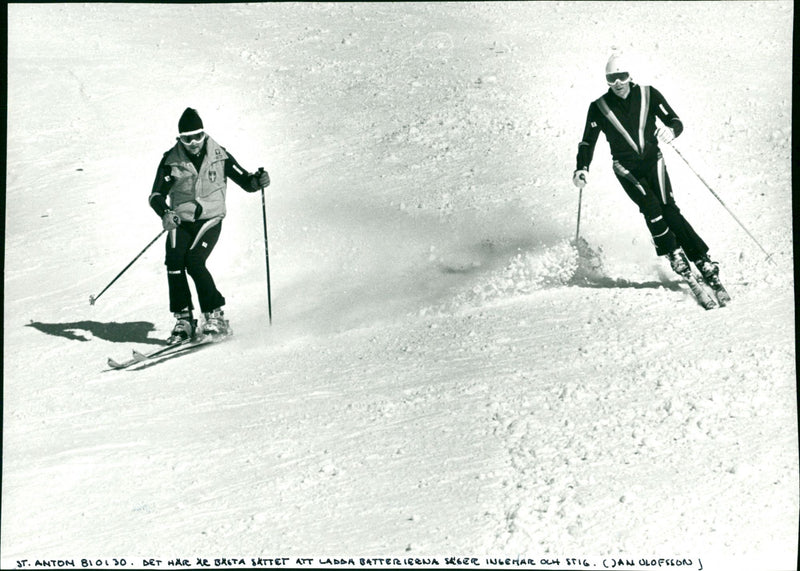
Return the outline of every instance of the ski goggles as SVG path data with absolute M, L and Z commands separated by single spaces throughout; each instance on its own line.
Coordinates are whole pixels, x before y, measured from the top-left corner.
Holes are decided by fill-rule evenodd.
M 179 138 L 181 142 L 185 144 L 200 143 L 205 139 L 205 133 L 203 129 L 195 131 L 189 132 L 179 134 Z
M 615 85 L 618 82 L 623 83 L 627 83 L 630 79 L 630 74 L 627 72 L 620 72 L 616 73 L 611 73 L 606 75 L 607 82 L 609 86 Z

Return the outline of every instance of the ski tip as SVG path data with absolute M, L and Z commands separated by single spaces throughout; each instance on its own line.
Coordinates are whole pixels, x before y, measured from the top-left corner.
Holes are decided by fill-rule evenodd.
M 702 299 L 697 299 L 700 306 L 707 310 L 716 309 L 718 306 L 717 302 L 713 299 L 709 297 Z
M 137 361 L 143 361 L 148 359 L 148 356 L 136 350 L 131 351 L 133 352 L 133 358 Z

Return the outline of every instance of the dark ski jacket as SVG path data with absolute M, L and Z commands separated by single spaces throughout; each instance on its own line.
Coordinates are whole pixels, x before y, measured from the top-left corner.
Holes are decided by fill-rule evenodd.
M 253 192 L 259 190 L 257 176 L 249 173 L 241 167 L 233 156 L 211 138 L 207 136 L 203 147 L 198 157 L 187 153 L 182 144 L 178 142 L 164 154 L 158 168 L 149 199 L 149 204 L 160 217 L 169 209 L 175 210 L 183 221 L 205 220 L 216 217 L 224 217 L 226 212 L 225 203 L 226 184 L 228 177 L 246 191 Z
M 661 93 L 655 87 L 638 85 L 632 82 L 630 92 L 627 98 L 623 99 L 614 94 L 610 88 L 603 96 L 592 102 L 589 106 L 583 137 L 578 148 L 576 170 L 588 170 L 592 160 L 596 143 L 600 132 L 604 133 L 609 145 L 613 160 L 630 170 L 636 171 L 655 162 L 660 153 L 656 136 L 656 117 L 674 130 L 676 137 L 683 131 L 683 124 Z

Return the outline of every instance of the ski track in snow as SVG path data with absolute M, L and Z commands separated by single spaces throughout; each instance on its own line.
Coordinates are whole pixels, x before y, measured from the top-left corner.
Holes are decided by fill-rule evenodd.
M 15 5 L 9 8 L 8 160 L 5 268 L 2 568 L 24 558 L 274 556 L 679 556 L 703 559 L 706 569 L 789 569 L 797 557 L 798 469 L 791 219 L 791 3 L 554 3 L 126 5 Z M 260 199 L 231 185 L 222 238 L 209 263 L 226 298 L 235 334 L 227 343 L 130 371 L 103 371 L 105 357 L 123 358 L 131 348 L 150 349 L 170 331 L 161 242 L 148 251 L 93 307 L 87 303 L 159 231 L 146 201 L 155 167 L 185 106 L 198 108 L 209 132 L 251 170 L 264 165 L 274 181 L 267 193 L 275 322 L 267 326 Z M 710 243 L 734 302 L 726 309 L 704 313 L 652 252 L 641 217 L 612 177 L 607 145 L 600 141 L 582 206 L 581 234 L 598 259 L 582 259 L 571 245 L 578 199 L 569 181 L 588 103 L 604 90 L 600 72 L 612 44 L 638 53 L 639 81 L 657 85 L 687 124 L 679 149 L 774 256 L 773 266 L 675 154 L 664 151 L 679 206 Z

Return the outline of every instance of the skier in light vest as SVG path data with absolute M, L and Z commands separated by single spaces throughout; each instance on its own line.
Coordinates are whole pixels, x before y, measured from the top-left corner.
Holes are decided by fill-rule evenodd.
M 627 62 L 621 54 L 615 53 L 608 60 L 605 72 L 609 91 L 589 105 L 583 137 L 578 148 L 576 169 L 573 174 L 573 184 L 580 189 L 587 185 L 589 168 L 599 134 L 603 132 L 609 144 L 613 162 L 613 171 L 624 190 L 640 209 L 653 240 L 657 255 L 667 257 L 673 270 L 682 276 L 691 271 L 690 262 L 694 263 L 708 285 L 719 284 L 719 266 L 708 257 L 709 248 L 681 213 L 675 201 L 663 157 L 658 145 L 659 141 L 668 144 L 683 132 L 683 123 L 656 87 L 640 85 L 633 82 Z M 656 123 L 656 117 L 661 123 L 660 127 Z
M 148 202 L 162 221 L 163 228 L 168 231 L 166 246 L 166 263 L 170 310 L 177 321 L 167 341 L 170 345 L 194 339 L 198 330 L 198 323 L 193 314 L 194 307 L 188 282 L 187 274 L 191 277 L 196 287 L 200 309 L 204 316 L 201 335 L 226 335 L 229 331 L 229 324 L 222 309 L 226 300 L 219 291 L 205 263 L 218 241 L 226 211 L 225 201 L 228 177 L 247 192 L 255 192 L 270 185 L 268 173 L 262 169 L 252 174 L 241 167 L 232 155 L 205 132 L 202 120 L 196 110 L 188 107 L 179 119 L 177 143 L 162 156 Z

